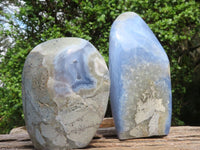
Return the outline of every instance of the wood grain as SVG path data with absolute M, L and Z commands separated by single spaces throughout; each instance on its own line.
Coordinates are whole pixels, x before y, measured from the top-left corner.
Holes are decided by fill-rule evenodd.
M 100 126 L 103 128 L 99 128 L 94 138 L 91 142 L 86 149 L 87 150 L 200 150 L 200 126 L 187 126 L 171 127 L 170 133 L 168 136 L 162 137 L 157 137 L 145 138 L 126 140 L 122 141 L 118 140 L 117 136 L 116 135 L 115 128 L 111 126 L 107 127 L 109 125 L 107 125 L 109 121 L 105 119 L 107 123 L 103 122 L 102 124 L 104 124 L 105 123 L 107 128 L 103 125 Z M 34 148 L 27 132 L 23 130 L 22 132 L 12 132 L 12 134 L 8 134 L 0 135 L 0 150 L 34 150 Z M 113 120 L 109 118 L 110 121 L 113 122 Z M 20 129 L 25 129 L 22 127 L 20 127 Z

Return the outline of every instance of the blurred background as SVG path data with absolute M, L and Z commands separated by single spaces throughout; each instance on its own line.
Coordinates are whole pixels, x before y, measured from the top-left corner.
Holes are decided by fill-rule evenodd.
M 34 0 L 0 0 L 0 133 L 8 133 L 12 128 L 24 125 L 21 88 L 21 76 L 24 63 L 27 55 L 34 47 L 42 42 L 55 38 L 66 37 L 79 37 L 88 40 L 98 49 L 105 59 L 108 65 L 109 34 L 112 23 L 122 12 L 132 11 L 138 13 L 147 23 L 161 43 L 169 57 L 171 68 L 172 89 L 173 101 L 173 108 L 172 125 L 200 125 L 200 2 L 197 0 L 102 0 Z M 106 117 L 112 116 L 109 104 Z

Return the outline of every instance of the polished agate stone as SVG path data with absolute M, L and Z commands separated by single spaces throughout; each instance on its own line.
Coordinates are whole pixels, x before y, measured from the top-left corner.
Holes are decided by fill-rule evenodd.
M 127 12 L 122 14 L 116 19 L 112 25 L 110 33 L 109 52 L 109 66 L 111 82 L 111 89 L 110 94 L 112 111 L 118 136 L 120 140 L 126 139 L 143 137 L 168 135 L 171 122 L 172 101 L 170 71 L 169 60 L 163 48 L 153 33 L 148 26 L 140 16 L 133 12 Z
M 88 41 L 78 38 L 61 38 L 48 41 L 38 45 L 28 55 L 24 65 L 22 81 L 23 107 L 24 111 L 26 126 L 31 139 L 36 149 L 41 150 L 64 150 L 74 148 L 79 148 L 86 147 L 92 139 L 101 122 L 104 117 L 108 101 L 110 84 L 109 73 L 105 62 L 103 58 L 94 46 Z

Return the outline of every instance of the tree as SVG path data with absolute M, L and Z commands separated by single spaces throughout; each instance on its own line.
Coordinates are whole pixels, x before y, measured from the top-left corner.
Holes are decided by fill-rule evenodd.
M 196 51 L 197 44 L 192 44 L 196 39 L 200 37 L 199 33 L 200 21 L 200 14 L 199 9 L 200 3 L 194 0 L 128 0 L 124 1 L 118 0 L 105 0 L 103 1 L 95 0 L 25 0 L 22 4 L 19 0 L 17 4 L 20 8 L 20 11 L 15 13 L 15 17 L 23 24 L 23 29 L 19 26 L 10 22 L 10 29 L 8 30 L 4 28 L 2 33 L 8 35 L 14 39 L 15 45 L 7 50 L 7 53 L 3 56 L 1 56 L 2 60 L 0 67 L 0 79 L 2 82 L 2 87 L 0 87 L 0 132 L 4 133 L 9 131 L 12 127 L 22 125 L 23 121 L 21 95 L 21 75 L 24 62 L 27 55 L 34 47 L 40 43 L 54 38 L 65 37 L 80 37 L 90 41 L 101 52 L 108 64 L 108 55 L 109 33 L 111 25 L 118 15 L 127 11 L 133 11 L 139 14 L 148 24 L 158 38 L 168 54 L 171 64 L 171 69 L 173 100 L 173 124 L 181 124 L 180 117 L 180 111 L 183 104 L 183 99 L 188 87 L 192 80 L 192 76 L 194 68 L 194 62 L 192 53 Z M 9 21 L 13 18 L 8 18 Z

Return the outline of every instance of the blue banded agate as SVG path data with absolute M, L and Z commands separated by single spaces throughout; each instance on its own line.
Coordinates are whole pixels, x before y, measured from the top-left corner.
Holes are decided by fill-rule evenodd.
M 78 38 L 60 38 L 58 39 L 54 39 L 40 44 L 33 49 L 29 54 L 24 65 L 22 80 L 22 84 L 23 106 L 25 119 L 27 130 L 34 145 L 38 150 L 51 149 L 57 149 L 62 150 L 86 147 L 92 139 L 105 115 L 108 101 L 110 85 L 109 73 L 105 62 L 103 58 L 94 46 L 88 41 Z
M 110 33 L 109 50 L 109 66 L 111 82 L 110 94 L 112 111 L 118 136 L 120 140 L 126 139 L 144 137 L 168 135 L 171 123 L 172 99 L 171 88 L 170 69 L 168 57 L 158 40 L 148 26 L 140 16 L 133 12 L 127 12 L 122 14 L 116 19 L 112 25 Z

